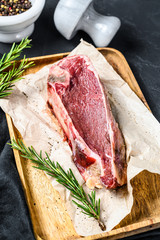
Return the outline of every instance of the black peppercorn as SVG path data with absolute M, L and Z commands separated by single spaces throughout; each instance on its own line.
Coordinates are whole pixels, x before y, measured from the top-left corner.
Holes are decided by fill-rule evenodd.
M 28 0 L 0 0 L 0 16 L 8 16 L 17 15 L 22 13 L 26 11 L 30 8 L 32 7 L 32 5 L 30 1 Z

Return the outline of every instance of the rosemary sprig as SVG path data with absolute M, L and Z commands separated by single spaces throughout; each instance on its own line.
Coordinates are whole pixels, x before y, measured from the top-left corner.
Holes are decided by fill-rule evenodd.
M 12 93 L 12 89 L 14 85 L 14 83 L 22 79 L 22 77 L 20 77 L 25 70 L 26 69 L 32 66 L 33 66 L 33 62 L 28 63 L 28 60 L 24 57 L 19 66 L 17 67 L 16 68 L 15 60 L 18 60 L 19 57 L 22 52 L 25 48 L 30 48 L 31 46 L 30 42 L 32 41 L 27 38 L 26 39 L 22 39 L 21 43 L 18 45 L 17 46 L 14 42 L 9 53 L 3 55 L 0 61 L 0 98 L 6 97 L 10 95 Z M 12 68 L 8 71 L 7 70 L 8 68 Z
M 95 191 L 92 191 L 91 194 L 86 194 L 83 188 L 78 182 L 75 177 L 71 169 L 69 169 L 66 173 L 58 162 L 55 163 L 51 161 L 47 152 L 45 152 L 46 158 L 42 157 L 42 152 L 41 150 L 39 155 L 32 146 L 30 147 L 26 147 L 21 140 L 17 139 L 17 143 L 13 138 L 10 144 L 12 148 L 20 151 L 21 152 L 21 156 L 27 159 L 29 159 L 34 163 L 37 165 L 32 167 L 45 171 L 49 175 L 55 178 L 57 182 L 58 182 L 66 188 L 71 191 L 71 195 L 75 200 L 73 200 L 72 200 L 75 205 L 82 209 L 82 213 L 97 220 L 101 229 L 104 231 L 106 227 L 100 218 L 100 199 L 96 201 L 96 195 Z

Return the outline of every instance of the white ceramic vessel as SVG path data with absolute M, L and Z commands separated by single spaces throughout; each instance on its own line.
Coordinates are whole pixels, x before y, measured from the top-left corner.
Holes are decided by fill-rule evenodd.
M 74 37 L 78 30 L 83 30 L 88 33 L 93 40 L 96 46 L 100 47 L 107 46 L 110 42 L 118 30 L 121 24 L 119 18 L 112 16 L 105 16 L 98 13 L 94 10 L 92 0 L 60 0 L 56 8 L 54 15 L 54 22 L 57 29 L 65 38 L 69 40 Z
M 34 30 L 34 23 L 38 18 L 42 11 L 45 3 L 45 0 L 30 0 L 32 4 L 32 7 L 25 12 L 21 14 L 17 15 L 9 16 L 0 16 L 0 42 L 10 43 L 14 42 L 18 42 L 22 40 L 21 39 L 31 35 Z

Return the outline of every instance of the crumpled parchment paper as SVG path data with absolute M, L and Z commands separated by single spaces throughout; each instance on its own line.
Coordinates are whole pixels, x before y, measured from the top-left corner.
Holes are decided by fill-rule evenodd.
M 88 56 L 91 60 L 100 77 L 102 83 L 104 87 L 105 93 L 108 93 L 114 115 L 122 131 L 127 147 L 127 159 L 128 163 L 127 176 L 128 181 L 127 184 L 128 192 L 124 194 L 124 189 L 112 190 L 100 189 L 96 190 L 96 194 L 97 198 L 101 198 L 101 216 L 107 227 L 106 231 L 110 230 L 120 222 L 126 215 L 130 213 L 133 203 L 132 188 L 129 181 L 140 172 L 145 169 L 151 172 L 160 173 L 160 159 L 159 155 L 160 149 L 160 125 L 154 117 L 125 82 L 114 70 L 100 53 L 91 45 L 82 41 L 71 53 L 71 55 L 78 54 L 83 54 Z M 71 168 L 79 182 L 84 185 L 87 192 L 91 191 L 86 188 L 83 180 L 77 169 L 72 161 L 72 153 L 68 143 L 63 141 L 63 133 L 56 119 L 47 109 L 46 103 L 47 97 L 47 79 L 50 66 L 46 66 L 38 72 L 34 74 L 27 75 L 24 79 L 17 83 L 12 95 L 6 99 L 0 100 L 0 105 L 4 111 L 12 117 L 14 124 L 21 134 L 25 142 L 28 146 L 33 145 L 38 152 L 41 149 L 50 153 L 51 159 L 60 163 L 66 171 L 69 168 Z M 66 206 L 74 224 L 77 233 L 83 236 L 97 234 L 102 232 L 94 219 L 89 218 L 85 215 L 72 203 L 69 191 L 60 186 L 54 179 L 50 178 L 52 184 L 60 193 L 66 204 Z

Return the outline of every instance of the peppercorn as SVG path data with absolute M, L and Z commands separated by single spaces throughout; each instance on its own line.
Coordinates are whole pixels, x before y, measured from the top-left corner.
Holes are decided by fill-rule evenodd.
M 9 16 L 21 14 L 26 11 L 30 8 L 32 7 L 32 5 L 30 1 L 28 0 L 0 0 L 0 16 Z

